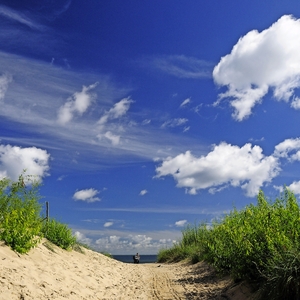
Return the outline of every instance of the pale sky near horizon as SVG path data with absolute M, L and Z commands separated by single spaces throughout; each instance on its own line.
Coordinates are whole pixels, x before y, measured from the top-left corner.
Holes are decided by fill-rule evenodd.
M 50 201 L 50 216 L 69 225 L 79 240 L 97 250 L 118 254 L 155 254 L 159 249 L 171 246 L 181 235 L 181 231 L 185 226 L 205 222 L 209 223 L 235 207 L 242 208 L 249 203 L 256 203 L 256 195 L 261 188 L 269 199 L 276 199 L 286 184 L 298 196 L 300 192 L 299 162 L 300 158 L 300 131 L 298 126 L 300 114 L 300 1 L 258 0 L 233 1 L 173 0 L 129 1 L 115 0 L 107 1 L 51 0 L 25 1 L 4 0 L 0 2 L 0 129 L 0 178 L 8 177 L 15 181 L 24 168 L 29 175 L 38 175 L 43 184 L 41 188 L 42 202 Z

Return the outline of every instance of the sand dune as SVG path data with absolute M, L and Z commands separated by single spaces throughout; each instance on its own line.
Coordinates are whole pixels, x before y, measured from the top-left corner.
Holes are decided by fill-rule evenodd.
M 111 300 L 118 299 L 122 300 L 141 299 L 173 299 L 247 299 L 249 292 L 247 286 L 241 286 L 227 289 L 232 283 L 228 278 L 218 279 L 212 269 L 203 263 L 191 266 L 183 264 L 128 264 L 116 261 L 93 251 L 84 249 L 84 254 L 75 251 L 67 252 L 43 240 L 36 248 L 31 250 L 29 254 L 21 255 L 14 252 L 0 241 L 0 300 L 6 300 L 23 299 L 27 300 L 46 299 L 92 299 Z

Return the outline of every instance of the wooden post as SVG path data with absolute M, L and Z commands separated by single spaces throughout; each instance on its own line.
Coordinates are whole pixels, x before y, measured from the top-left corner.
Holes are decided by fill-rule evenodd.
M 46 215 L 47 223 L 49 220 L 49 203 L 50 202 L 46 201 Z

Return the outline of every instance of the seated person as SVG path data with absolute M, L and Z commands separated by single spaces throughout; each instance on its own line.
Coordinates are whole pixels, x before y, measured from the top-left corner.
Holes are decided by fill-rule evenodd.
M 133 256 L 134 263 L 139 263 L 140 259 L 140 257 L 138 253 L 135 253 L 137 254 Z

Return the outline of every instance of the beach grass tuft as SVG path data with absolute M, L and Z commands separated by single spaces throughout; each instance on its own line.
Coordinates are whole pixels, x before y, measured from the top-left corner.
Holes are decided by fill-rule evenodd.
M 52 243 L 66 250 L 71 250 L 77 239 L 73 235 L 71 230 L 67 225 L 53 219 L 46 220 L 41 217 L 41 206 L 39 202 L 41 198 L 39 192 L 40 182 L 33 176 L 25 175 L 25 170 L 15 182 L 6 178 L 0 179 L 0 240 L 2 240 L 15 251 L 19 253 L 26 253 L 40 242 L 43 237 L 47 238 Z
M 258 193 L 256 205 L 251 204 L 239 211 L 235 209 L 221 219 L 215 221 L 210 225 L 203 224 L 186 227 L 182 232 L 182 239 L 171 248 L 160 250 L 158 254 L 158 262 L 169 262 L 187 259 L 193 262 L 205 261 L 214 266 L 217 271 L 224 274 L 230 274 L 235 281 L 245 280 L 257 283 L 258 299 L 300 299 L 300 215 L 299 204 L 293 193 L 286 188 L 280 197 L 273 201 L 267 200 L 262 190 Z

